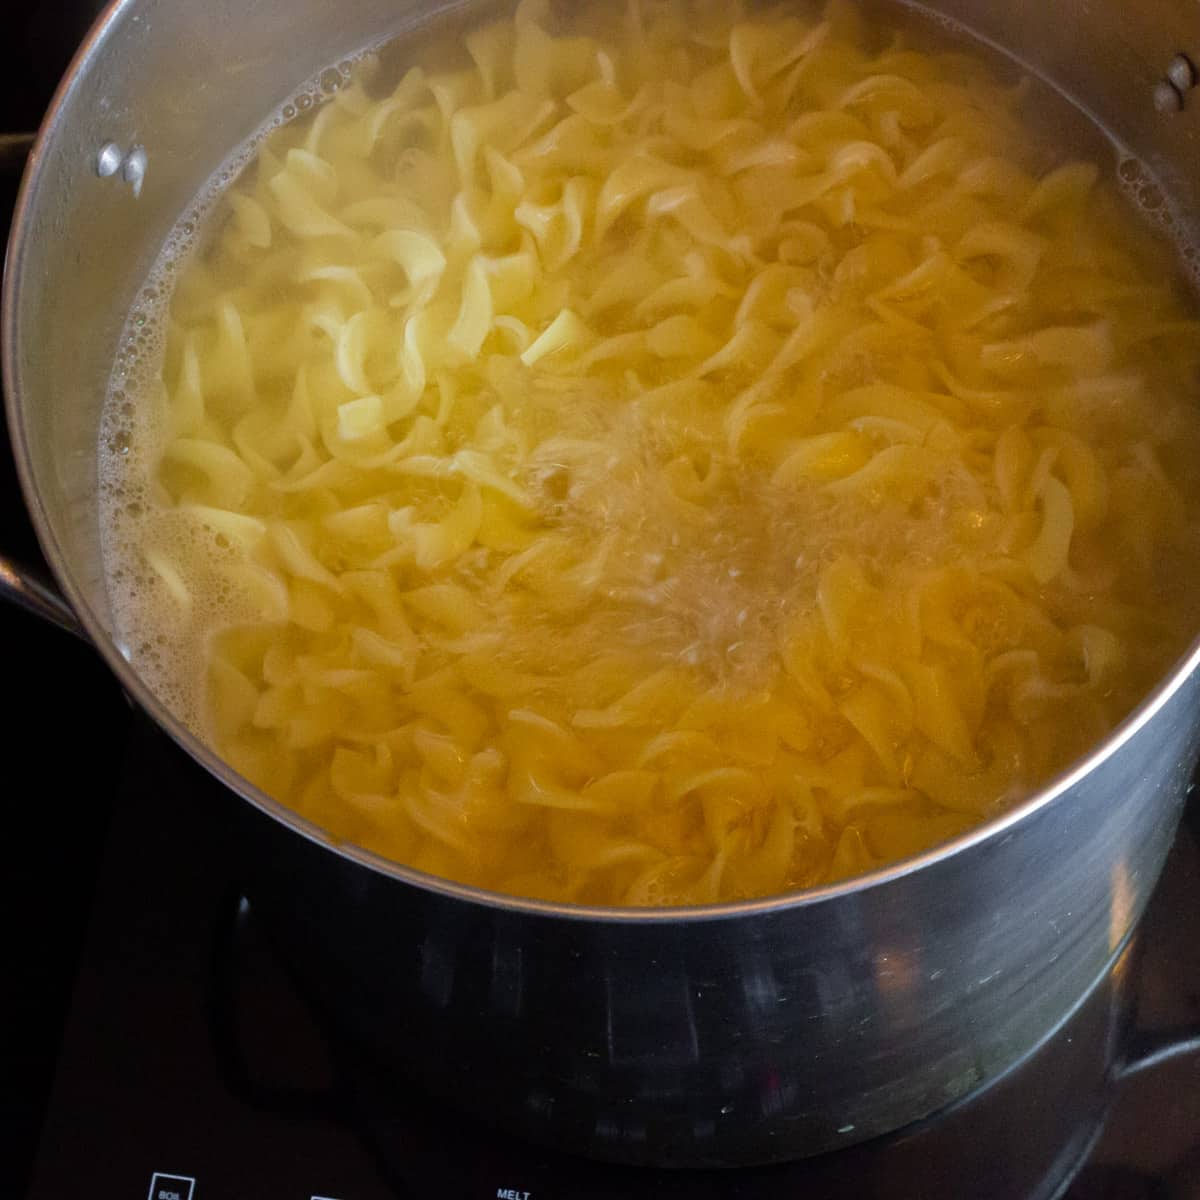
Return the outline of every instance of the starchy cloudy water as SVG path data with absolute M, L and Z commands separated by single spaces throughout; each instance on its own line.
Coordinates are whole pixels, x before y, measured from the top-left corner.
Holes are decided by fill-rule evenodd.
M 667 1 L 585 12 L 530 2 L 489 22 L 467 17 L 324 71 L 224 165 L 175 230 L 130 315 L 104 415 L 100 449 L 103 546 L 115 619 L 131 661 L 168 706 L 251 780 L 339 836 L 425 870 L 516 894 L 623 904 L 699 903 L 788 890 L 852 875 L 934 845 L 1013 804 L 1093 745 L 1144 695 L 1196 631 L 1197 322 L 1180 280 L 1198 260 L 1162 190 L 1123 148 L 1092 164 L 1043 138 L 1045 102 L 1004 67 L 905 21 L 900 33 L 848 5 L 761 11 Z

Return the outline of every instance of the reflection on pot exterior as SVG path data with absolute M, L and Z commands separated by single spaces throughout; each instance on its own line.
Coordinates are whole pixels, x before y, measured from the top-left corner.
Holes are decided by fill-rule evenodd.
M 691 999 L 691 982 L 681 970 L 662 964 L 659 971 L 648 976 L 639 990 L 631 993 L 626 988 L 627 981 L 606 976 L 605 987 L 608 1063 L 617 1070 L 630 1068 L 647 1076 L 668 1074 L 658 1092 L 644 1090 L 640 1093 L 648 1099 L 660 1093 L 666 1099 L 684 1084 L 683 1069 L 700 1060 L 699 1035 Z M 670 1077 L 678 1071 L 678 1084 Z
M 450 1004 L 455 974 L 454 948 L 448 944 L 429 935 L 422 941 L 420 949 L 420 991 L 436 1008 L 445 1008 Z
M 1109 918 L 1109 947 L 1115 952 L 1121 944 L 1126 931 L 1131 928 L 1135 897 L 1134 885 L 1127 862 L 1123 858 L 1112 866 Z
M 491 1010 L 501 1017 L 515 1019 L 521 1016 L 523 999 L 523 949 L 518 943 L 497 940 L 493 948 L 490 986 L 489 993 Z

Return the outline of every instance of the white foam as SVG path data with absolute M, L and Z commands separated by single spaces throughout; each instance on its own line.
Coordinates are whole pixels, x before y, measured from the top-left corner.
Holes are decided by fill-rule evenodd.
M 168 432 L 162 420 L 162 377 L 169 309 L 177 278 L 200 246 L 210 217 L 224 194 L 253 160 L 262 141 L 282 125 L 307 116 L 349 82 L 356 65 L 374 52 L 374 46 L 321 72 L 276 109 L 259 129 L 218 167 L 169 234 L 122 330 L 99 427 L 98 468 L 101 547 L 117 640 L 153 692 L 196 733 L 206 733 L 204 693 L 210 640 L 218 630 L 254 617 L 258 608 L 244 589 L 239 593 L 229 568 L 237 553 L 220 533 L 159 499 L 155 479 Z M 162 579 L 147 562 L 146 550 L 160 553 L 185 577 L 193 609 L 185 615 Z
M 1138 158 L 1118 146 L 1115 178 L 1120 193 L 1140 217 L 1174 246 L 1183 272 L 1191 289 L 1200 295 L 1200 242 L 1195 231 L 1189 227 L 1180 216 L 1170 193 L 1164 188 L 1150 169 Z

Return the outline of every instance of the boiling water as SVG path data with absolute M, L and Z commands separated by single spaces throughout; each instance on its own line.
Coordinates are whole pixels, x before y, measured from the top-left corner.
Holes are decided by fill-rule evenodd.
M 175 504 L 206 471 L 229 480 L 253 471 L 236 436 L 179 451 L 187 366 L 170 363 L 175 396 L 163 385 L 170 322 L 188 309 L 190 291 L 211 290 L 204 256 L 239 211 L 215 212 L 243 173 L 252 179 L 257 156 L 288 128 L 307 128 L 337 93 L 369 80 L 363 96 L 385 104 L 406 66 L 451 64 L 461 37 L 445 26 L 332 67 L 294 96 L 220 169 L 169 239 L 125 327 L 100 433 L 102 537 L 116 624 L 132 662 L 170 709 L 256 781 L 341 835 L 442 874 L 528 894 L 643 903 L 704 900 L 793 887 L 862 870 L 959 831 L 1013 801 L 1081 750 L 1136 699 L 1181 646 L 1179 628 L 1128 637 L 1125 645 L 1103 624 L 1149 630 L 1154 608 L 1179 621 L 1191 581 L 1186 571 L 1141 571 L 1143 592 L 1087 605 L 1081 595 L 1104 595 L 1106 539 L 1084 529 L 1065 592 L 958 601 L 932 660 L 900 662 L 904 624 L 888 582 L 944 573 L 966 555 L 1024 555 L 1041 585 L 1049 584 L 1056 455 L 1075 501 L 1074 520 L 1108 504 L 1089 480 L 1088 458 L 1074 443 L 990 433 L 968 453 L 995 454 L 995 482 L 983 484 L 946 448 L 955 439 L 943 420 L 917 448 L 902 428 L 931 385 L 873 374 L 871 354 L 834 358 L 825 363 L 816 392 L 828 409 L 882 385 L 876 410 L 846 410 L 847 425 L 813 440 L 802 425 L 732 447 L 749 469 L 723 472 L 721 421 L 705 417 L 695 395 L 670 401 L 678 355 L 699 359 L 720 351 L 684 320 L 657 334 L 659 365 L 598 374 L 534 367 L 537 331 L 559 327 L 532 300 L 504 335 L 522 339 L 522 355 L 492 353 L 471 384 L 500 402 L 495 420 L 439 377 L 440 399 L 427 421 L 456 405 L 471 414 L 476 436 L 524 446 L 504 480 L 494 473 L 466 486 L 456 504 L 485 506 L 492 537 L 454 556 L 456 508 L 423 522 L 438 485 L 412 484 L 409 506 L 387 518 L 399 545 L 406 538 L 433 587 L 412 589 L 381 646 L 365 630 L 357 656 L 337 664 L 328 638 L 330 603 L 322 588 L 345 599 L 339 572 L 364 565 L 315 559 L 277 520 L 265 560 L 260 550 L 272 514 L 237 514 L 235 504 Z M 367 684 L 362 644 L 399 662 L 405 655 L 427 655 L 426 671 L 462 671 L 492 701 L 504 689 L 493 669 L 520 687 L 488 717 L 501 731 L 494 745 L 461 730 L 476 727 L 480 694 L 441 695 L 413 717 L 411 697 L 377 696 L 377 709 L 405 731 L 371 731 L 372 719 L 342 725 L 332 766 L 319 759 L 313 722 L 338 721 L 337 688 Z M 1113 163 L 1110 181 L 1159 237 L 1125 231 L 1148 277 L 1195 273 L 1198 256 L 1165 197 L 1137 158 L 1093 133 L 1096 155 Z M 814 266 L 805 291 L 756 300 L 748 289 L 737 307 L 801 329 L 877 263 L 850 250 L 824 275 Z M 994 711 L 972 735 L 961 713 L 984 704 L 941 658 L 965 638 L 987 653 L 993 673 L 1039 666 L 1009 700 L 1029 729 Z M 491 604 L 519 573 L 525 583 L 540 569 L 516 535 L 494 534 L 511 515 L 496 494 L 517 496 L 534 525 L 557 538 L 554 579 L 528 585 L 545 594 L 542 607 Z M 996 343 L 1000 393 L 963 387 L 954 377 L 942 399 L 952 410 L 1068 383 L 1056 368 L 1034 380 L 1020 361 L 1051 341 Z M 1112 420 L 1112 404 L 1142 403 L 1127 371 L 1079 383 L 1078 401 Z M 1165 513 L 1186 473 L 1168 446 L 1138 464 Z M 374 436 L 384 446 L 379 396 L 363 395 L 338 410 L 349 440 Z M 1026 124 L 1073 130 L 1080 124 L 1046 88 L 1032 87 L 1023 103 Z M 645 769 L 665 751 L 715 731 L 689 776 Z M 1107 358 L 1121 342 L 1106 326 L 1045 353 Z M 1002 529 L 991 489 L 1020 478 L 1029 512 Z M 211 692 L 214 661 L 246 733 L 216 728 Z M 917 460 L 884 483 L 847 485 L 883 459 L 879 439 L 900 438 L 889 461 Z M 719 393 L 744 365 L 696 366 L 714 404 L 753 399 Z M 323 492 L 279 510 L 291 523 L 312 525 L 329 517 Z M 245 357 L 243 325 L 223 309 L 214 334 Z M 292 623 L 292 632 L 267 650 L 236 632 Z M 1053 166 L 1057 150 L 1029 139 L 1026 157 L 1036 175 Z M 616 814 L 612 797 L 646 790 L 649 814 Z M 548 681 L 565 662 L 581 682 L 568 704 Z M 1071 709 L 1081 672 L 1096 686 L 1085 720 Z M 1047 701 L 1079 728 L 1036 732 Z M 1014 628 L 1069 628 L 1069 637 L 1021 643 Z M 647 719 L 662 734 L 636 744 L 616 728 Z M 482 631 L 472 626 L 467 601 L 453 588 L 475 589 L 486 613 Z M 697 254 L 715 237 L 704 213 L 688 227 Z M 339 517 L 368 539 L 373 516 L 357 507 Z M 1122 684 L 1099 683 L 1123 656 L 1137 659 Z M 569 590 L 591 588 L 586 619 L 573 618 Z M 1130 466 L 1114 473 L 1115 495 L 1138 487 Z M 467 337 L 469 321 L 445 322 L 440 339 Z M 598 267 L 585 288 L 595 297 L 613 282 Z M 1188 454 L 1193 429 L 1183 416 L 1175 456 Z M 437 103 L 451 105 L 455 76 L 448 70 Z M 447 788 L 472 796 L 447 816 Z M 280 721 L 280 745 L 265 747 L 263 730 Z M 915 733 L 896 733 L 896 701 Z M 429 446 L 422 469 L 448 451 Z M 506 789 L 517 808 L 492 803 Z

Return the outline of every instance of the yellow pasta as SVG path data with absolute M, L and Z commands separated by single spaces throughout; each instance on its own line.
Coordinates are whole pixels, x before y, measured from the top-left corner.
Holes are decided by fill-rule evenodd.
M 106 551 L 119 622 L 135 663 L 238 771 L 336 836 L 436 874 L 506 892 L 580 903 L 697 904 L 782 892 L 848 877 L 928 848 L 1013 805 L 1082 753 L 1132 708 L 1196 631 L 1200 338 L 1164 251 L 1123 207 L 1094 165 L 1057 156 L 1023 125 L 1024 94 L 973 56 L 867 26 L 850 7 L 753 9 L 707 0 L 641 0 L 594 11 L 525 0 L 509 15 L 459 37 L 435 33 L 407 71 L 365 58 L 315 113 L 274 130 L 220 202 L 171 299 L 159 383 L 145 390 L 136 441 L 109 438 Z M 128 397 L 110 398 L 110 428 Z

